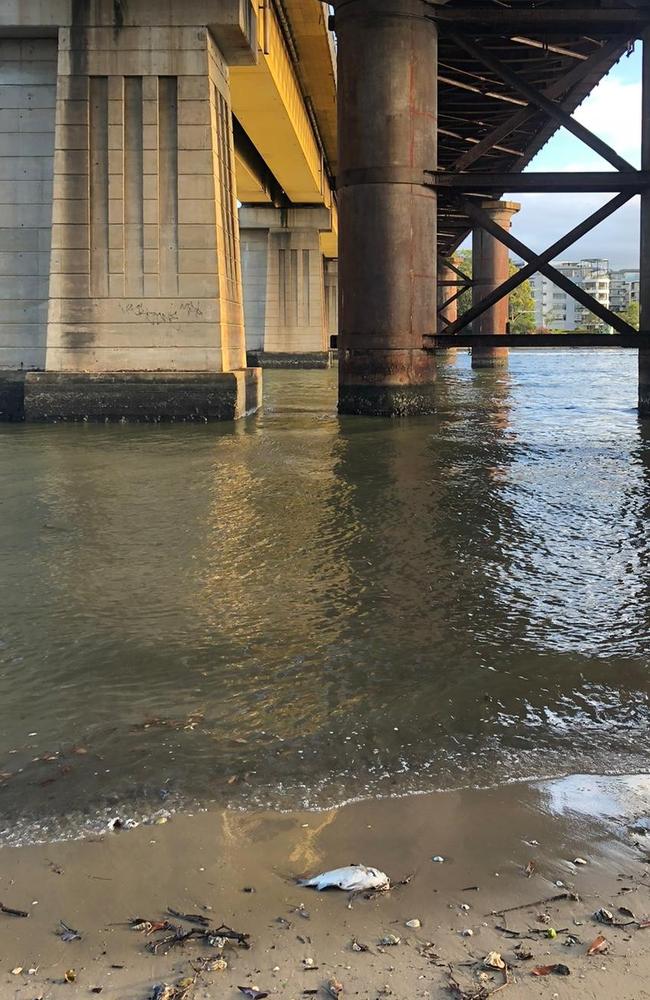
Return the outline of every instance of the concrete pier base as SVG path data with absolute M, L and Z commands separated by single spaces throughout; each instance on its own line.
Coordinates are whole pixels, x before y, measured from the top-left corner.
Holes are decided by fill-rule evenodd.
M 435 359 L 431 353 L 420 350 L 371 351 L 370 357 L 367 352 L 347 350 L 339 353 L 339 412 L 343 414 L 399 417 L 435 413 Z
M 252 367 L 271 369 L 325 369 L 331 367 L 331 351 L 291 353 L 270 353 L 252 350 L 247 352 L 247 364 Z
M 255 367 L 227 372 L 5 372 L 0 373 L 0 420 L 51 423 L 64 421 L 112 422 L 121 421 L 150 422 L 174 421 L 189 422 L 202 422 L 237 419 L 258 409 L 261 402 L 261 371 Z
M 473 276 L 472 297 L 474 305 L 505 281 L 509 274 L 509 253 L 505 245 L 481 228 L 476 228 L 472 236 L 472 258 Z M 505 334 L 508 330 L 508 309 L 509 301 L 507 295 L 472 323 L 473 334 Z M 507 367 L 509 356 L 508 348 L 474 347 L 472 351 L 472 369 Z M 506 230 L 510 229 L 512 217 L 520 208 L 519 203 L 502 201 L 488 201 L 483 203 L 482 207 L 496 223 Z

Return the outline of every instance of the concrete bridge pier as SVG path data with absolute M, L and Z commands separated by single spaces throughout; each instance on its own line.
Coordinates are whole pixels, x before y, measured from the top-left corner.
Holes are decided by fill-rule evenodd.
M 431 8 L 425 0 L 339 0 L 336 6 L 338 77 L 339 164 L 337 186 L 339 198 L 339 413 L 396 416 L 434 412 L 435 358 L 423 350 L 423 336 L 435 332 L 436 304 L 436 191 L 423 185 L 424 171 L 435 169 L 437 160 L 437 27 L 429 17 Z
M 326 258 L 324 264 L 325 306 L 325 317 L 328 346 L 331 346 L 332 337 L 338 337 L 339 318 L 338 301 L 338 259 Z
M 2 418 L 50 421 L 64 419 L 212 420 L 236 418 L 259 407 L 260 371 L 246 367 L 228 62 L 254 62 L 258 46 L 236 0 L 161 5 L 141 0 L 122 5 L 98 0 L 91 3 L 12 5 L 0 17 L 15 34 L 37 34 L 38 17 L 49 17 L 52 75 L 47 96 L 38 95 L 41 119 L 52 128 L 28 164 L 26 135 L 0 145 L 0 172 L 9 180 L 16 205 L 39 199 L 44 203 L 15 221 L 13 237 L 2 232 L 7 247 L 20 249 L 21 226 L 39 225 L 39 246 L 48 251 L 48 278 L 32 285 L 40 300 L 30 314 L 31 327 L 16 328 L 16 320 L 0 339 L 0 368 L 23 369 L 1 375 L 11 383 L 11 408 L 0 405 Z M 46 77 L 30 47 L 19 45 L 16 66 L 0 60 L 0 84 L 9 81 L 19 107 L 29 107 L 35 83 Z M 10 336 L 32 351 L 3 350 Z M 38 196 L 36 180 L 47 193 Z
M 271 368 L 320 368 L 329 366 L 329 340 L 326 328 L 324 260 L 320 245 L 320 232 L 331 228 L 330 210 L 324 207 L 277 208 L 270 206 L 243 206 L 239 212 L 242 259 L 247 355 L 251 364 Z
M 474 306 L 509 277 L 509 253 L 506 246 L 482 228 L 477 226 L 472 233 L 472 300 Z M 508 330 L 508 314 L 509 298 L 506 296 L 476 319 L 472 325 L 472 334 L 505 334 Z M 509 354 L 508 348 L 472 347 L 472 369 L 503 367 L 507 366 Z M 481 206 L 494 222 L 506 230 L 510 230 L 512 218 L 520 209 L 520 204 L 506 201 L 486 201 Z

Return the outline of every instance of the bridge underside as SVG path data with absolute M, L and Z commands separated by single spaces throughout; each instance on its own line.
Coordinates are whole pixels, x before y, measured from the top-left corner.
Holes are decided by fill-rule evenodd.
M 626 344 L 634 336 L 640 349 L 640 409 L 648 409 L 647 347 L 650 323 L 650 44 L 645 46 L 643 163 L 640 172 L 570 115 L 635 40 L 647 36 L 650 14 L 646 3 L 609 0 L 580 3 L 552 0 L 542 5 L 523 0 L 503 4 L 457 0 L 441 3 L 416 0 L 341 0 L 335 4 L 338 42 L 339 97 L 340 327 L 340 412 L 397 415 L 428 412 L 435 408 L 435 348 L 471 342 L 466 327 L 470 321 L 487 363 L 498 353 L 496 336 L 507 334 L 500 304 L 518 281 L 508 283 L 506 247 L 529 263 L 523 279 L 539 269 L 615 329 Z M 642 195 L 641 334 L 553 269 L 551 259 L 636 194 Z M 510 236 L 508 218 L 519 206 L 498 202 L 504 191 L 563 191 L 612 191 L 610 203 L 541 256 Z M 560 126 L 567 128 L 612 165 L 616 173 L 518 175 Z M 436 284 L 436 268 L 453 268 L 452 253 L 472 230 L 483 235 L 473 281 L 483 286 L 469 313 L 456 319 L 449 309 L 458 292 L 446 294 Z M 466 286 L 466 276 L 458 274 L 459 290 Z

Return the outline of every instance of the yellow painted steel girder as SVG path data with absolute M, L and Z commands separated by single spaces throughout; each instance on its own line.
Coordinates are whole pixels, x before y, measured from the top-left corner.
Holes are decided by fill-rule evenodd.
M 233 66 L 230 70 L 231 95 L 233 112 L 267 165 L 292 202 L 332 205 L 332 193 L 325 168 L 323 156 L 308 113 L 302 88 L 273 8 L 263 6 L 271 0 L 259 0 L 258 19 L 259 59 L 256 66 Z M 260 185 L 237 159 L 238 199 L 248 202 L 269 201 Z M 301 35 L 304 26 L 298 20 L 291 28 L 296 47 L 305 46 L 305 53 L 314 48 L 313 36 Z M 317 28 L 323 33 L 324 43 L 329 46 L 326 24 L 321 14 L 319 4 L 314 3 L 314 10 L 321 20 L 306 24 L 313 33 Z M 323 88 L 330 91 L 330 97 L 321 99 L 330 102 L 332 90 L 335 108 L 335 87 L 330 51 L 329 78 L 324 68 Z M 310 88 L 317 92 L 320 80 L 314 68 L 310 73 Z M 324 136 L 319 123 L 318 128 L 324 145 Z M 316 108 L 316 100 L 312 97 L 312 107 Z M 326 65 L 321 52 L 320 63 Z

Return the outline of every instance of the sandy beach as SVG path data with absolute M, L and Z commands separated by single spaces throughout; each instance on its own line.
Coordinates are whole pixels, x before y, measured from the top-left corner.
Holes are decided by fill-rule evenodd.
M 324 812 L 275 813 L 214 810 L 79 841 L 1 849 L 0 854 L 0 900 L 4 906 L 28 911 L 27 919 L 0 912 L 0 997 L 27 1000 L 101 996 L 110 1000 L 149 1000 L 157 984 L 179 985 L 208 959 L 217 959 L 222 952 L 198 938 L 154 955 L 146 946 L 166 936 L 130 928 L 133 918 L 196 926 L 168 915 L 168 908 L 205 917 L 213 928 L 223 923 L 249 936 L 249 949 L 230 942 L 222 949 L 227 969 L 202 972 L 187 998 L 237 997 L 243 985 L 289 1000 L 326 995 L 330 979 L 343 985 L 342 996 L 377 998 L 485 997 L 504 983 L 506 973 L 483 968 L 484 957 L 495 950 L 508 966 L 506 993 L 514 997 L 585 998 L 615 997 L 636 1000 L 650 995 L 650 930 L 638 927 L 650 911 L 649 870 L 641 827 L 650 801 L 650 783 L 646 778 L 604 779 L 577 777 L 560 781 L 363 802 Z M 320 893 L 295 885 L 295 876 L 357 862 L 381 867 L 398 885 L 385 894 L 351 899 L 338 890 Z M 535 966 L 567 965 L 571 975 L 532 976 Z M 66 942 L 58 934 L 61 919 L 82 938 Z M 605 926 L 593 916 L 603 906 L 620 926 Z M 589 957 L 587 950 L 600 933 L 606 938 L 605 950 Z M 393 935 L 400 944 L 380 945 L 381 939 Z M 567 892 L 568 898 L 541 902 Z M 355 939 L 369 951 L 354 950 Z

